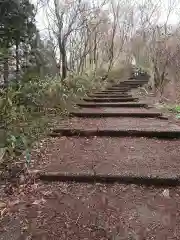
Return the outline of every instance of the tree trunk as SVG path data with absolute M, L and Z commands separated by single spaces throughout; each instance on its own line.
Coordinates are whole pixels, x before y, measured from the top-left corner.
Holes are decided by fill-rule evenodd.
M 4 68 L 3 76 L 4 78 L 4 84 L 6 88 L 8 85 L 9 70 L 8 56 L 5 56 L 4 59 L 4 64 L 3 62 Z
M 65 43 L 63 40 L 62 43 L 60 38 L 58 41 L 60 53 L 61 55 L 61 61 L 62 77 L 62 82 L 67 76 L 67 60 L 65 47 Z
M 92 64 L 92 54 L 90 50 L 89 57 L 89 63 L 91 67 Z
M 19 73 L 19 61 L 20 63 L 19 58 L 19 39 L 16 39 L 16 80 L 18 84 L 19 80 L 19 76 L 20 78 Z
M 41 65 L 39 65 L 39 70 L 40 78 L 42 79 L 43 78 L 45 74 L 44 73 L 44 67 Z
M 160 74 L 158 69 L 155 64 L 154 69 L 154 82 L 156 90 L 157 90 L 160 84 Z
M 97 54 L 96 56 L 97 48 L 97 34 L 95 31 L 94 42 L 94 63 L 96 66 L 96 58 Z
M 85 68 L 85 64 L 86 58 L 83 58 L 81 68 L 81 73 L 83 73 Z
M 67 76 L 67 66 L 66 57 L 66 53 L 64 50 L 61 52 L 62 58 L 62 80 L 64 80 Z
M 71 55 L 73 55 L 71 51 L 69 59 L 69 67 L 72 71 L 73 67 L 73 56 Z

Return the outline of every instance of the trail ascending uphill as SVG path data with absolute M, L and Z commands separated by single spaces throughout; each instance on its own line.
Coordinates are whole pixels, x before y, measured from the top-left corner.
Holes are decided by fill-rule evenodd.
M 40 150 L 35 152 L 33 156 L 35 160 L 34 169 L 38 172 L 37 189 L 23 196 L 23 200 L 30 202 L 29 207 L 25 206 L 21 211 L 28 224 L 27 232 L 31 235 L 32 239 L 45 240 L 51 239 L 56 240 L 118 240 L 122 239 L 145 240 L 180 239 L 180 178 L 180 131 L 180 127 L 169 122 L 166 116 L 144 102 L 140 102 L 132 96 L 130 90 L 146 83 L 147 78 L 141 80 L 133 79 L 125 81 L 102 92 L 91 94 L 77 103 L 79 109 L 70 113 L 70 118 L 52 130 L 48 139 L 44 141 Z

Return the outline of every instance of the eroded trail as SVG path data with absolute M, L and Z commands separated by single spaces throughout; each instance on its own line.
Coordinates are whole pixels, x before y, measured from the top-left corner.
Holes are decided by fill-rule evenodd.
M 171 240 L 180 239 L 180 178 L 180 127 L 169 122 L 167 117 L 156 109 L 144 102 L 139 102 L 137 98 L 133 97 L 130 90 L 146 83 L 147 79 L 133 79 L 122 82 L 118 85 L 110 87 L 105 91 L 92 94 L 78 102 L 78 110 L 72 112 L 70 118 L 52 130 L 48 139 L 44 141 L 40 149 L 33 153 L 34 164 L 32 168 L 38 173 L 37 187 L 31 191 L 22 196 L 23 201 L 30 204 L 22 204 L 20 211 L 20 216 L 27 221 L 26 228 L 22 236 L 30 236 L 30 239 L 46 240 L 50 239 L 57 240 L 93 240 L 127 240 L 132 239 L 136 240 L 165 239 Z

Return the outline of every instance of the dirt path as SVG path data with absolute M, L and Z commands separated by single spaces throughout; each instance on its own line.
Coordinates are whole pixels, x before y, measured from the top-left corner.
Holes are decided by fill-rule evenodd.
M 38 173 L 35 178 L 31 178 L 24 184 L 20 184 L 19 188 L 14 187 L 8 188 L 4 184 L 4 194 L 0 200 L 1 221 L 0 226 L 0 240 L 30 240 L 60 240 L 97 240 L 160 240 L 165 239 L 169 240 L 180 239 L 180 187 L 174 185 L 179 185 L 180 165 L 180 139 L 180 127 L 166 119 L 158 110 L 152 108 L 148 109 L 146 104 L 134 105 L 139 101 L 126 102 L 124 97 L 119 100 L 108 95 L 104 98 L 100 97 L 92 98 L 88 96 L 88 101 L 81 102 L 82 106 L 77 112 L 85 114 L 80 117 L 74 116 L 56 126 L 56 129 L 52 129 L 52 133 L 56 138 L 49 137 L 40 143 L 39 148 L 33 149 L 31 163 L 31 173 Z M 125 86 L 129 87 L 123 91 L 127 94 L 129 90 L 145 83 L 138 80 L 128 81 L 119 85 L 120 90 Z M 124 114 L 127 116 L 107 116 L 107 113 Z M 56 182 L 52 181 L 52 174 L 56 174 Z M 118 180 L 111 182 L 105 181 L 110 178 Z M 63 182 L 57 177 L 63 174 Z M 95 116 L 87 116 L 91 113 L 100 114 Z M 109 89 L 118 90 L 118 85 Z M 131 179 L 129 184 L 122 179 Z M 144 183 L 147 177 L 149 187 Z M 159 113 L 151 117 L 150 113 Z M 42 181 L 44 175 L 48 181 Z M 78 137 L 77 130 L 82 132 Z M 67 179 L 72 175 L 71 182 Z M 166 186 L 161 186 L 165 180 Z M 157 188 L 156 182 L 160 183 Z M 78 181 L 80 175 L 82 180 Z M 71 132 L 72 136 L 67 135 Z M 147 131 L 149 134 L 147 139 Z
M 42 169 L 47 172 L 53 172 L 78 173 L 91 173 L 111 175 L 120 175 L 145 176 L 174 177 L 179 175 L 180 163 L 179 159 L 180 145 L 178 140 L 173 141 L 152 139 L 140 138 L 107 138 L 109 137 L 77 138 L 72 137 L 68 138 L 65 137 L 61 138 L 57 138 L 47 141 L 46 143 L 38 165 L 36 160 L 36 169 Z M 44 155 L 46 159 L 42 159 Z M 34 161 L 37 159 L 34 156 Z

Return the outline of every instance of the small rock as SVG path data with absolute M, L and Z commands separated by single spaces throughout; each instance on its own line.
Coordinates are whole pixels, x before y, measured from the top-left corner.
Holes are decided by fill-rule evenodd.
M 171 197 L 170 196 L 169 193 L 169 189 L 165 189 L 162 193 L 163 196 L 167 198 Z
M 1 201 L 0 202 L 0 209 L 2 209 L 6 207 L 6 203 L 5 203 Z

